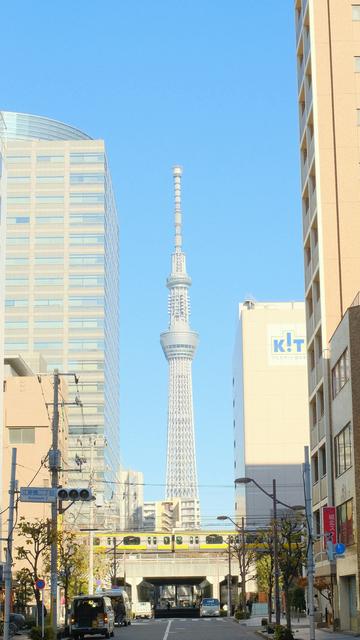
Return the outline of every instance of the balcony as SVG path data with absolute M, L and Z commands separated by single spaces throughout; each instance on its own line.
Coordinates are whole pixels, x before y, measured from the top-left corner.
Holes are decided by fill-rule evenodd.
M 314 327 L 317 327 L 318 324 L 321 319 L 321 309 L 320 298 L 314 305 Z
M 322 357 L 321 357 L 319 358 L 318 358 L 315 369 L 316 369 L 316 386 L 322 380 L 323 374 L 323 366 Z
M 310 222 L 310 208 L 308 207 L 305 213 L 304 215 L 303 213 L 303 235 L 304 239 L 306 237 Z
M 311 449 L 315 448 L 318 442 L 318 432 L 317 425 L 315 425 L 310 431 L 310 445 Z
M 316 197 L 316 187 L 311 194 L 310 201 L 310 218 L 311 220 L 316 209 L 317 202 Z
M 301 162 L 301 183 L 304 184 L 305 184 L 309 170 L 309 156 L 307 155 L 305 160 L 302 159 Z
M 320 481 L 320 499 L 322 500 L 326 498 L 328 493 L 327 482 L 327 475 L 326 475 L 322 477 Z
M 304 28 L 304 36 L 303 40 L 304 44 L 304 57 L 305 65 L 306 65 L 310 51 L 310 37 L 308 29 Z
M 313 369 L 308 371 L 308 381 L 309 391 L 309 395 L 312 393 L 315 388 L 316 384 L 316 368 L 314 367 Z
M 315 271 L 317 266 L 318 266 L 319 256 L 319 247 L 318 242 L 313 246 L 312 251 L 312 262 L 314 267 L 314 271 Z
M 311 165 L 314 155 L 314 150 L 315 152 L 314 145 L 314 137 L 312 137 L 308 145 L 308 156 L 309 162 Z M 310 135 L 309 136 L 310 138 Z
M 312 266 L 311 261 L 306 265 L 305 266 L 305 290 L 306 292 L 311 281 L 312 273 Z
M 314 324 L 314 313 L 312 312 L 310 316 L 306 318 L 306 325 L 308 340 L 313 334 L 315 325 Z
M 320 500 L 320 483 L 318 482 L 316 482 L 313 486 L 312 492 L 313 502 L 314 505 L 318 503 Z
M 298 43 L 302 28 L 303 20 L 303 14 L 301 9 L 297 17 L 297 14 L 295 18 L 296 38 L 296 42 Z
M 318 422 L 318 431 L 319 443 L 325 435 L 325 425 L 324 416 L 323 414 Z
M 300 89 L 304 80 L 305 70 L 305 60 L 303 56 L 300 63 L 299 61 L 297 67 L 298 88 L 298 92 L 300 92 Z

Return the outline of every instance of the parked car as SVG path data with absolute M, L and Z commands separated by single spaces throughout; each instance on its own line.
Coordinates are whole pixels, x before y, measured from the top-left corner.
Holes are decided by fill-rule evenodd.
M 110 598 L 102 595 L 95 595 L 91 596 L 78 596 L 74 598 L 72 603 L 69 629 L 71 637 L 78 640 L 88 634 L 95 635 L 99 634 L 109 638 L 114 636 L 114 612 L 112 607 Z
M 133 614 L 135 618 L 145 618 L 149 619 L 152 618 L 152 610 L 151 603 L 149 602 L 138 602 L 137 604 L 133 605 Z
M 25 625 L 26 623 L 25 616 L 19 613 L 10 613 L 10 624 L 12 623 L 16 625 L 17 629 L 22 629 Z

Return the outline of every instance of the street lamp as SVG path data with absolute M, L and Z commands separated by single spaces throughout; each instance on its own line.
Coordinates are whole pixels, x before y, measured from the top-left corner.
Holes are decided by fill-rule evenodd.
M 278 542 L 277 517 L 277 503 L 285 504 L 277 500 L 276 495 L 276 480 L 273 478 L 273 494 L 269 493 L 253 479 L 248 477 L 242 477 L 235 480 L 235 484 L 248 484 L 253 483 L 261 491 L 270 498 L 273 500 L 273 527 L 274 549 L 274 575 L 275 597 L 275 614 L 276 624 L 279 625 L 281 620 L 280 601 L 279 571 Z
M 280 624 L 281 616 L 280 602 L 279 569 L 278 533 L 277 522 L 277 503 L 293 511 L 303 510 L 306 508 L 302 505 L 290 505 L 278 499 L 276 493 L 276 479 L 273 479 L 272 483 L 273 489 L 272 493 L 267 492 L 255 479 L 248 477 L 242 477 L 235 480 L 235 484 L 248 484 L 252 483 L 263 493 L 273 501 L 273 527 L 274 549 L 274 575 L 275 597 L 275 614 L 276 624 Z
M 228 537 L 228 565 L 227 588 L 227 617 L 230 617 L 232 608 L 231 587 L 232 578 L 231 573 L 231 555 L 230 538 L 230 534 Z M 216 517 L 219 520 L 230 520 L 233 522 L 229 516 L 221 515 Z
M 242 517 L 241 529 L 239 526 L 231 517 L 227 516 L 218 516 L 218 520 L 230 520 L 235 527 L 237 531 L 241 531 L 241 563 L 239 557 L 239 565 L 241 577 L 241 586 L 242 602 L 242 606 L 245 611 L 246 607 L 246 568 L 245 545 L 245 534 L 244 517 Z M 229 542 L 229 555 L 230 553 L 230 540 Z

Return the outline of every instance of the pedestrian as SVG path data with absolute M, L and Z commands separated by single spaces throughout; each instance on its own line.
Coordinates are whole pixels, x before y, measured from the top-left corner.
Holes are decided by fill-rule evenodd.
M 248 611 L 250 617 L 252 613 L 252 607 L 253 605 L 251 599 L 248 599 L 247 603 L 246 601 L 246 604 Z
M 171 606 L 171 604 L 169 600 L 168 600 L 166 605 L 168 610 L 170 610 Z

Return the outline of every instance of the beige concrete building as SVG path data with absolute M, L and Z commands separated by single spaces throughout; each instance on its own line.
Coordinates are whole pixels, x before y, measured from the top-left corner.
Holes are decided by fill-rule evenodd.
M 10 479 L 11 465 L 11 451 L 13 447 L 17 447 L 17 457 L 16 478 L 19 488 L 28 486 L 36 475 L 31 486 L 46 487 L 51 486 L 50 474 L 47 462 L 47 456 L 52 442 L 52 431 L 51 427 L 52 415 L 53 390 L 52 379 L 47 375 L 36 377 L 22 357 L 10 357 L 5 360 L 5 374 L 3 398 L 4 403 L 3 463 L 1 472 L 2 480 L 2 504 L 5 509 L 9 502 L 8 492 Z M 17 509 L 18 518 L 23 517 L 28 520 L 41 519 L 50 517 L 50 504 L 18 502 Z M 60 411 L 59 434 L 59 447 L 62 454 L 63 466 L 67 466 L 68 433 L 65 407 Z M 1 537 L 7 537 L 7 513 L 5 512 L 3 518 Z M 60 391 L 66 400 L 67 394 L 66 381 L 62 380 Z M 14 550 L 19 543 L 16 528 L 14 534 Z M 64 483 L 64 474 L 60 474 L 60 484 Z
M 356 543 L 360 520 L 360 396 L 360 301 L 358 298 L 355 304 L 348 309 L 332 337 L 330 342 L 331 394 L 331 421 L 334 444 L 334 500 L 337 518 L 337 541 L 346 544 L 345 556 L 336 561 L 337 605 L 337 615 L 342 629 L 358 631 L 360 622 L 357 606 L 357 595 L 359 591 L 359 548 Z
M 123 470 L 119 472 L 120 492 L 120 529 L 126 531 L 138 531 L 142 530 L 143 524 L 143 519 L 144 501 L 143 497 L 144 489 L 144 478 L 142 472 L 131 470 Z
M 332 335 L 360 288 L 360 188 L 359 184 L 360 138 L 360 3 L 348 0 L 295 0 L 296 26 L 296 45 L 298 69 L 298 92 L 300 135 L 302 209 L 304 245 L 309 403 L 310 414 L 314 521 L 320 535 L 322 531 L 322 507 L 335 504 L 334 463 L 332 453 L 334 445 L 334 426 L 331 419 L 331 391 L 329 342 Z M 330 580 L 336 569 L 328 563 L 319 543 L 316 573 Z M 357 610 L 359 610 L 359 594 L 357 594 Z
M 278 498 L 290 505 L 304 504 L 304 497 L 301 467 L 304 457 L 304 447 L 308 442 L 307 384 L 305 340 L 305 323 L 304 302 L 262 303 L 247 301 L 239 306 L 239 320 L 233 359 L 234 464 L 234 478 L 245 477 L 254 478 L 267 492 L 272 493 L 272 479 L 276 480 Z M 239 518 L 246 515 L 246 525 L 262 525 L 272 516 L 272 501 L 253 484 L 237 485 L 235 511 Z

